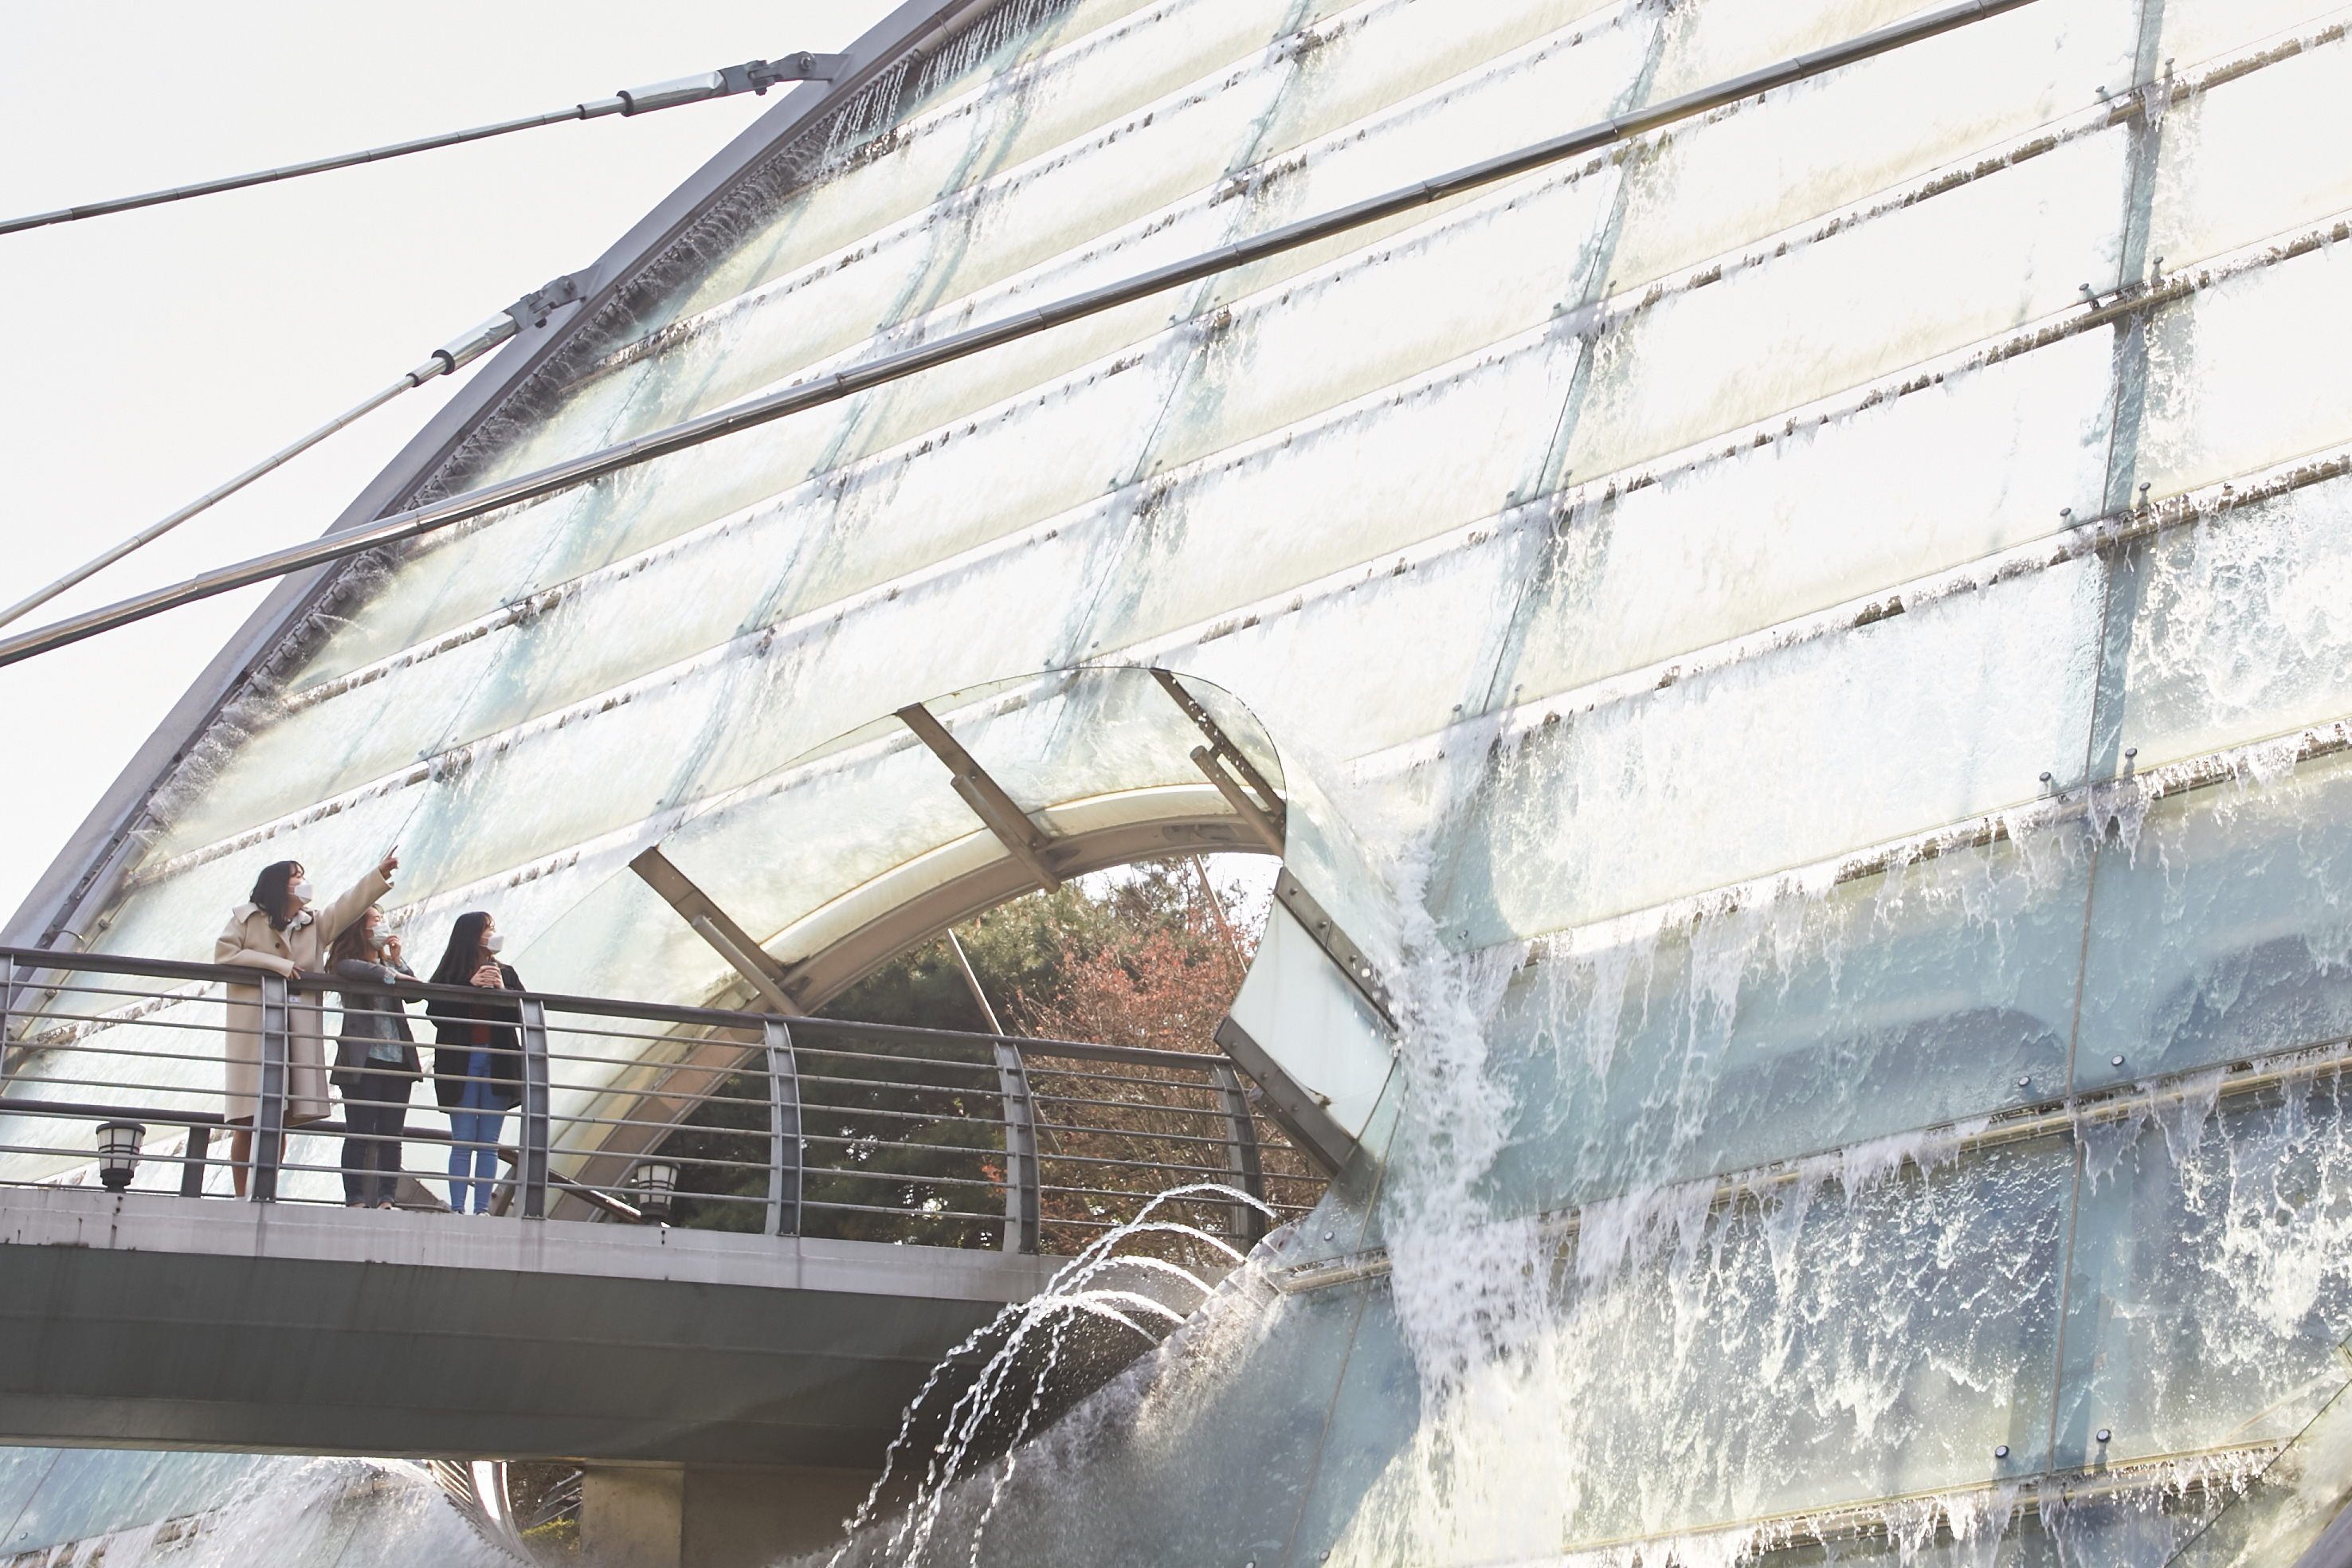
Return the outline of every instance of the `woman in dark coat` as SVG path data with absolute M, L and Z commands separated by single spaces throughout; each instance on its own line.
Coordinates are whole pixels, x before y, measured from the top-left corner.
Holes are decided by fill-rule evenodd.
M 411 1092 L 422 1071 L 404 1003 L 394 996 L 347 991 L 341 997 L 342 1012 L 331 1081 L 342 1098 L 347 1134 L 341 1154 L 347 1206 L 394 1207 L 402 1163 L 402 1139 Z M 383 910 L 372 905 L 335 940 L 329 953 L 331 972 L 341 979 L 389 986 L 415 977 L 402 956 L 399 938 L 387 935 Z
M 425 1009 L 437 1029 L 433 1066 L 437 1100 L 450 1117 L 452 1146 L 449 1167 L 452 1211 L 465 1214 L 467 1185 L 472 1187 L 474 1214 L 488 1212 L 498 1170 L 498 1146 L 504 1114 L 522 1098 L 519 1009 L 510 1002 L 462 1003 L 436 999 Z M 502 941 L 488 912 L 476 911 L 459 916 L 432 982 L 443 985 L 468 985 L 487 991 L 519 991 L 524 988 L 517 971 L 496 959 Z

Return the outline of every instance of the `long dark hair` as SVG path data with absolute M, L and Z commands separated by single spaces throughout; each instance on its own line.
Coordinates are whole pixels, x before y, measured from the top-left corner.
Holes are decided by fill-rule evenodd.
M 481 963 L 480 944 L 484 930 L 492 917 L 486 911 L 472 911 L 460 916 L 454 924 L 446 949 L 431 977 L 431 984 L 448 985 L 465 985 Z
M 247 900 L 263 910 L 273 931 L 285 931 L 290 920 L 286 908 L 289 898 L 288 890 L 301 863 L 289 860 L 271 864 L 260 871 Z
M 334 938 L 328 955 L 330 964 L 353 959 L 365 960 L 371 958 L 374 950 L 365 946 L 369 914 L 381 912 L 379 906 L 371 905 L 361 912 L 360 916 Z

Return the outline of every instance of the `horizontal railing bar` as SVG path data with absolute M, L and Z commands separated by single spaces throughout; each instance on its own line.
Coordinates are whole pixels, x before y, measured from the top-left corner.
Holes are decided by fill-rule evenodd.
M 984 1214 L 948 1210 L 916 1210 L 803 1199 L 801 1206 L 804 1209 L 821 1209 L 835 1212 L 879 1214 L 903 1219 L 962 1219 L 1002 1226 L 1005 1220 L 1003 1213 Z
M 330 974 L 306 974 L 288 982 L 289 994 L 347 994 L 409 1000 L 480 1002 L 493 994 L 502 1005 L 523 1000 L 538 1001 L 550 1014 L 660 1020 L 757 1033 L 770 1015 L 667 1004 L 632 1002 L 516 990 L 490 993 L 482 988 L 406 982 L 389 986 L 352 982 Z M 1205 1068 L 1222 1058 L 1146 1048 L 785 1015 L 782 1019 L 794 1033 L 994 1047 L 999 1042 L 1049 1058 Z M 53 970 L 213 981 L 224 984 L 257 985 L 259 972 L 254 968 L 0 946 L 0 958 L 34 973 Z
M 1032 1078 L 1065 1078 L 1196 1091 L 1213 1090 L 1213 1084 L 1133 1077 L 1118 1074 L 1092 1073 L 1075 1069 L 1032 1067 Z M 1231 1059 L 1221 1056 L 1198 1058 L 1201 1071 L 1207 1073 L 1219 1065 L 1231 1066 Z
M 1038 1157 L 1041 1164 L 1062 1163 L 1078 1163 L 1202 1173 L 1227 1180 L 1233 1179 L 1236 1173 L 1228 1167 L 1194 1166 L 1171 1161 L 1147 1161 L 1125 1160 L 1104 1156 L 1093 1156 L 1046 1152 L 1041 1149 Z M 1040 1132 L 1051 1130 L 1041 1126 Z
M 1196 1117 L 1227 1117 L 1232 1113 L 1221 1107 L 1210 1109 L 1157 1100 L 1114 1100 L 1072 1095 L 1049 1094 L 1033 1089 L 1033 1097 L 1038 1103 L 1061 1106 L 1089 1106 L 1134 1110 L 1146 1110 Z
M 1242 1146 L 1242 1141 L 1228 1137 L 1166 1132 L 1155 1132 L 1129 1129 L 1106 1128 L 1089 1124 L 1053 1122 L 1041 1118 L 1037 1124 L 1040 1131 L 1118 1137 L 1143 1142 L 1178 1142 L 1210 1144 L 1228 1148 Z
M 987 1157 L 1003 1157 L 1004 1150 L 1001 1147 L 978 1147 L 945 1144 L 886 1142 L 868 1137 L 854 1137 L 812 1133 L 804 1131 L 801 1135 L 805 1143 L 823 1143 L 845 1148 L 869 1147 L 880 1149 L 918 1149 L 929 1152 L 971 1154 Z

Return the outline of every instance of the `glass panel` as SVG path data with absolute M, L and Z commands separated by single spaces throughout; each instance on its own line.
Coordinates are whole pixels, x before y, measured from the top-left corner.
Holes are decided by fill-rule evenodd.
M 2249 767 L 2252 779 L 2175 796 L 2148 808 L 2144 824 L 2100 854 L 2074 1079 L 2077 1089 L 2091 1089 L 2289 1050 L 2352 1032 L 2352 764 L 2337 756 L 2292 768 Z
M 2135 0 L 2040 0 L 2034 15 L 1998 17 L 1857 66 L 1784 88 L 1662 138 L 1629 179 L 1629 201 L 1608 268 L 1621 292 L 1859 203 L 1866 208 L 1903 200 L 1901 186 L 1949 162 L 1969 165 L 2013 152 L 2008 142 L 2054 119 L 2092 107 L 2088 83 L 2129 81 L 2141 7 Z M 1788 6 L 1715 2 L 1675 11 L 1670 45 L 1652 100 L 1853 37 L 1896 19 L 1909 7 L 1890 4 Z M 1852 128 L 1867 124 L 1874 133 L 1856 139 Z M 2116 208 L 2105 204 L 2094 216 L 2112 218 Z M 1890 192 L 1885 204 L 1864 199 Z
M 2078 830 L 2062 826 L 1942 855 L 1812 894 L 1799 889 L 1695 915 L 1677 910 L 1661 924 L 1632 921 L 1547 946 L 1511 988 L 1493 1033 L 1493 1073 L 1510 1088 L 1510 1138 L 1481 1186 L 1494 1213 L 1530 1214 L 1890 1138 L 2063 1094 L 2090 863 Z
M 2352 1397 L 2342 1389 L 2241 1495 L 2225 1499 L 2225 1507 L 2205 1530 L 2186 1543 L 2175 1563 L 2178 1568 L 2254 1568 L 2275 1563 L 2298 1563 L 2352 1496 Z
M 2344 1184 L 2352 1165 L 2339 1065 L 2292 1076 L 2281 1092 L 2214 1100 L 2219 1077 L 2147 1100 L 2130 1100 L 2121 1120 L 2080 1121 L 2084 1175 L 2074 1228 L 2054 1465 L 2100 1467 L 2219 1449 L 2265 1450 L 2294 1436 L 2344 1384 L 2347 1373 L 2336 1348 L 2352 1330 L 2352 1265 L 2347 1265 Z
M 2191 526 L 2171 528 L 2134 550 L 2116 577 L 2115 619 L 2128 629 L 2128 642 L 2108 674 L 2101 717 L 2106 771 L 2121 771 L 2117 746 L 2135 748 L 2140 773 L 2343 718 L 2352 705 L 2352 612 L 2340 591 L 2352 561 L 2352 481 L 2340 478 L 2211 513 Z
M 2095 559 L 2078 559 L 1854 627 L 1788 641 L 1763 656 L 1601 690 L 1595 700 L 1550 704 L 1498 751 L 1488 796 L 1458 853 L 1439 925 L 1473 947 L 1577 925 L 1806 866 L 1826 868 L 1840 855 L 2024 804 L 2039 792 L 2037 773 L 2078 770 L 2089 727 L 2105 572 Z M 1581 848 L 1570 864 L 1546 850 L 1560 823 L 1575 822 Z M 1851 703 L 1867 692 L 1873 722 L 1857 727 Z
M 1392 1290 L 1378 1282 L 1319 1293 L 1343 1297 L 1362 1293 L 1360 1314 L 1328 1413 L 1311 1483 L 1305 1495 L 1287 1561 L 1307 1563 L 1335 1560 L 1366 1495 L 1398 1461 L 1422 1421 L 1424 1382 L 1406 1340 Z M 1410 1558 L 1384 1557 L 1391 1563 Z
M 2352 88 L 2352 46 L 2339 40 L 2321 44 L 2231 83 L 2190 98 L 2167 114 L 2148 248 L 2171 271 L 2352 207 L 2352 125 L 2335 109 Z
M 1442 1276 L 1462 1265 L 1439 1247 L 1417 1261 L 1400 1251 L 1395 1285 L 1409 1342 L 1422 1331 L 1468 1354 L 1445 1401 L 1424 1404 L 1422 1426 L 1355 1510 L 1332 1554 L 1334 1563 L 1538 1561 L 1569 1550 L 1866 1500 L 1979 1485 L 2038 1470 L 2046 1444 L 2073 1150 L 2059 1137 L 1987 1151 L 1927 1171 L 1856 1160 L 1837 1194 L 1819 1173 L 1770 1198 L 1709 1209 L 1710 1184 L 1658 1190 L 1583 1210 L 1575 1241 L 1556 1256 L 1556 1305 L 1531 1323 L 1496 1315 L 1483 1326 L 1413 1321 L 1410 1302 L 1419 1290 L 1432 1312 L 1465 1303 Z
M 2160 14 L 2162 55 L 2174 58 L 2183 71 L 2194 62 L 2206 62 L 2281 32 L 2294 30 L 2328 14 L 2328 8 L 2311 0 L 2166 0 Z
M 2100 510 L 2113 423 L 2112 344 L 2085 333 L 1801 427 L 1667 468 L 1652 483 L 1600 495 L 1578 488 L 1537 574 L 1496 690 L 1497 700 L 1528 701 L 1721 643 L 1740 634 L 1912 584 L 1933 594 L 1943 584 L 1920 581 L 2061 531 L 2063 507 L 2088 519 Z M 1946 468 L 1938 460 L 1954 447 L 1987 455 L 1987 460 Z M 1933 487 L 1914 482 L 1932 468 L 1939 476 Z
M 782 206 L 685 296 L 680 315 L 701 311 L 831 253 L 854 250 L 873 234 L 917 216 L 941 197 L 1042 157 L 1131 114 L 1258 51 L 1281 30 L 1291 0 L 1195 0 L 1145 9 L 1135 0 L 1089 0 L 1041 21 L 1019 47 L 1030 65 L 1022 69 L 983 69 L 948 89 L 929 89 L 929 104 L 899 121 L 888 135 L 835 150 L 836 162 L 818 184 Z
M 951 787 L 949 768 L 894 717 L 871 723 L 745 789 L 738 799 L 692 819 L 664 843 L 664 852 L 747 930 L 765 942 L 877 879 L 899 872 L 889 897 L 900 901 L 1007 854 Z M 1050 834 L 1171 815 L 1232 816 L 1189 756 L 1205 739 L 1148 670 L 1077 670 L 951 694 L 926 704 L 988 773 Z M 1228 700 L 1223 715 L 1237 743 L 1270 762 L 1273 749 L 1255 722 Z M 814 931 L 788 938 L 787 946 L 818 940 Z
M 1673 293 L 1615 326 L 1597 349 L 1595 372 L 1568 447 L 1566 473 L 1580 479 L 1606 475 L 1991 336 L 2080 300 L 2075 283 L 2116 275 L 2129 136 L 2117 131 L 2065 143 L 1994 178 L 1976 182 L 1723 276 L 1719 282 Z M 2015 280 L 1999 290 L 1979 287 L 1986 275 Z M 1719 374 L 1726 363 L 1742 366 L 1740 375 Z M 1900 276 L 1903 288 L 1884 288 L 1885 279 Z
M 2320 247 L 2216 282 L 2154 318 L 2147 333 L 2147 407 L 2137 442 L 2137 471 L 2157 500 L 2216 481 L 2242 479 L 2260 469 L 2341 444 L 2347 436 L 2340 409 L 2322 377 L 2331 355 L 2352 351 L 2352 324 L 2336 306 L 2344 284 L 2336 250 Z M 2253 90 L 2259 76 L 2235 90 Z

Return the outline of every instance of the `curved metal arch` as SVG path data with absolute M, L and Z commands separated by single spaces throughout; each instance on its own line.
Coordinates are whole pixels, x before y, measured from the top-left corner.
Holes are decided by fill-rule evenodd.
M 997 907 L 1037 889 L 1024 864 L 1008 857 L 923 890 L 796 961 L 787 971 L 793 1005 L 812 1014 L 890 961 Z M 748 1012 L 743 1037 L 698 1039 L 662 1069 L 661 1079 L 623 1101 L 609 1136 L 593 1149 L 564 1151 L 583 1160 L 573 1178 L 589 1187 L 617 1187 L 634 1165 L 709 1096 L 707 1087 L 670 1091 L 668 1083 L 709 1086 L 752 1058 L 762 1047 L 755 991 L 741 982 L 711 999 L 712 1005 L 742 1006 Z M 1064 879 L 1190 853 L 1271 853 L 1229 813 L 1187 808 L 1161 817 L 1058 837 L 1047 853 Z M 556 1199 L 552 1217 L 584 1220 L 592 1217 L 587 1202 L 568 1193 Z

